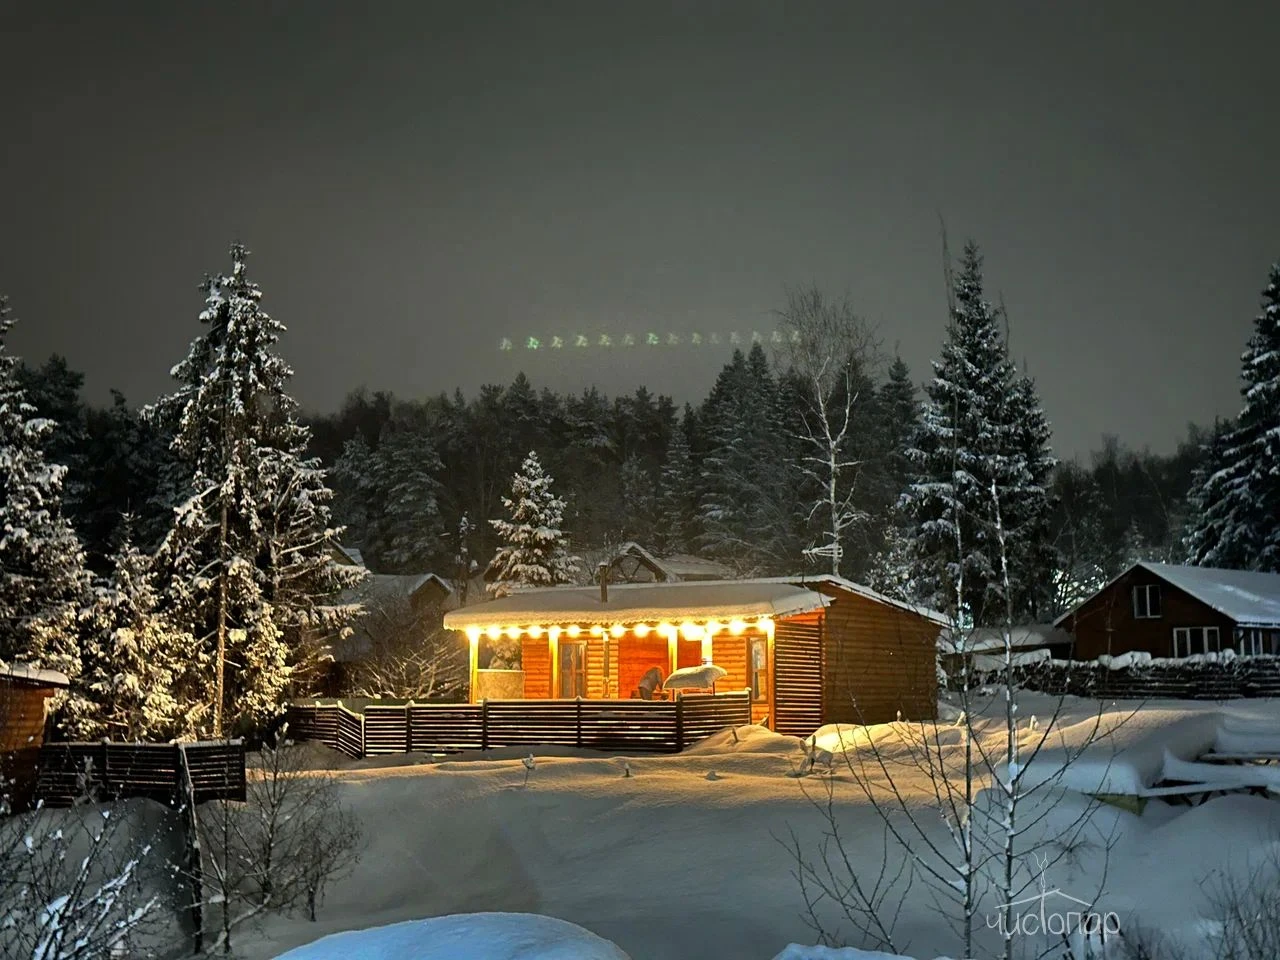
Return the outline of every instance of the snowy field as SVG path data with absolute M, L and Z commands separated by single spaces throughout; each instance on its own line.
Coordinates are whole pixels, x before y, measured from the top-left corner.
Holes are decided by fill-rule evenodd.
M 831 781 L 853 861 L 875 872 L 883 859 L 881 822 L 838 758 L 841 747 L 865 757 L 870 739 L 891 759 L 919 729 L 885 724 L 840 737 L 830 728 L 819 743 L 837 756 L 832 769 L 797 778 L 804 756 L 801 742 L 754 726 L 724 732 L 679 756 L 629 758 L 540 755 L 529 779 L 518 755 L 433 762 L 420 755 L 352 761 L 324 748 L 306 744 L 317 767 L 337 770 L 344 799 L 360 818 L 364 834 L 363 856 L 352 874 L 331 887 L 317 922 L 274 918 L 259 935 L 241 938 L 239 952 L 247 958 L 268 958 L 331 933 L 458 913 L 497 911 L 545 915 L 579 924 L 639 960 L 695 957 L 730 960 L 770 960 L 792 943 L 813 943 L 786 840 L 791 830 L 814 855 L 825 825 L 805 794 L 822 797 L 824 784 Z M 1280 838 L 1280 803 L 1265 796 L 1234 794 L 1191 808 L 1151 801 L 1141 816 L 1108 805 L 1097 808 L 1095 837 L 1054 866 L 1051 885 L 1090 899 L 1121 917 L 1125 930 L 1140 926 L 1193 941 L 1212 919 L 1202 884 L 1217 871 L 1232 869 Z M 1075 788 L 1121 793 L 1140 791 L 1162 778 L 1207 750 L 1271 745 L 1259 730 L 1280 730 L 1280 701 L 1254 700 L 1223 705 L 1158 702 L 1143 706 L 1110 705 L 1102 721 L 1111 734 L 1090 748 L 1070 774 Z M 958 954 L 954 939 L 929 893 L 912 889 L 897 927 L 897 948 L 921 959 Z M 1054 729 L 1045 729 L 1057 700 L 1025 693 L 1020 704 L 1033 736 L 1068 745 L 1095 728 L 1097 704 L 1072 699 Z M 1055 787 L 1046 829 L 1088 807 L 1074 791 Z M 904 766 L 899 782 L 928 817 L 929 782 Z M 931 734 L 958 751 L 959 730 L 943 720 Z M 999 720 L 992 718 L 989 733 L 995 743 Z

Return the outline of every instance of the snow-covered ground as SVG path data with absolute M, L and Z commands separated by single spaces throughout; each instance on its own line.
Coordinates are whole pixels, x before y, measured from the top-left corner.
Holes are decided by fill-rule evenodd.
M 804 850 L 816 853 L 825 824 L 808 799 L 830 781 L 852 858 L 872 872 L 882 864 L 880 821 L 838 757 L 842 747 L 864 757 L 872 740 L 889 759 L 906 752 L 915 727 L 885 725 L 819 737 L 834 760 L 832 770 L 796 777 L 806 755 L 800 741 L 751 726 L 724 732 L 680 755 L 659 757 L 539 756 L 526 786 L 521 754 L 432 762 L 425 755 L 353 761 L 309 744 L 315 764 L 338 771 L 343 797 L 361 820 L 365 849 L 353 873 L 330 888 L 317 923 L 275 917 L 256 938 L 241 937 L 240 952 L 247 958 L 267 958 L 330 933 L 451 914 L 495 911 L 546 915 L 579 924 L 638 960 L 697 957 L 731 960 L 839 956 L 820 952 L 784 952 L 790 944 L 814 943 L 785 841 L 794 830 Z M 1095 837 L 1053 867 L 1050 883 L 1116 913 L 1124 924 L 1195 936 L 1209 912 L 1202 883 L 1217 870 L 1228 870 L 1280 839 L 1280 802 L 1236 793 L 1190 809 L 1151 801 L 1141 817 L 1109 805 L 1097 809 Z M 1071 786 L 1124 794 L 1145 788 L 1196 757 L 1210 748 L 1272 745 L 1268 730 L 1280 730 L 1280 701 L 1253 700 L 1221 705 L 1166 702 L 1109 706 L 1101 725 L 1110 734 L 1078 760 Z M 1072 700 L 1052 727 L 1053 698 L 1024 693 L 1020 704 L 1029 740 L 1046 736 L 1046 749 L 1073 749 L 1099 725 L 1096 702 Z M 916 957 L 959 956 L 953 935 L 929 893 L 913 889 L 898 924 L 897 949 Z M 1044 795 L 1053 802 L 1044 830 L 1088 807 L 1074 790 L 1052 785 Z M 903 763 L 897 780 L 922 810 L 929 809 L 928 783 Z M 942 720 L 929 736 L 958 750 L 961 730 Z M 995 708 L 989 726 L 983 736 L 1000 735 Z

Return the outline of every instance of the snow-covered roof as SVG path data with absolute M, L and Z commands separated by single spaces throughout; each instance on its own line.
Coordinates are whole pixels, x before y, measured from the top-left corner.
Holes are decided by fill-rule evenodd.
M 607 602 L 601 602 L 599 586 L 577 586 L 530 589 L 446 613 L 443 626 L 452 629 L 499 624 L 525 625 L 642 623 L 647 622 L 789 616 L 822 609 L 828 601 L 817 591 L 785 581 L 736 581 L 651 583 L 609 585 Z
M 452 586 L 443 578 L 433 573 L 394 575 L 386 574 L 370 574 L 359 583 L 339 594 L 338 601 L 343 604 L 358 603 L 373 605 L 393 599 L 413 599 L 425 585 L 434 584 L 441 592 L 441 597 L 446 596 L 452 592 Z
M 675 554 L 657 558 L 657 562 L 665 569 L 681 580 L 719 580 L 731 578 L 732 570 L 720 562 L 687 554 Z
M 791 616 L 823 609 L 830 600 L 818 591 L 825 585 L 910 612 L 944 626 L 950 621 L 939 613 L 889 598 L 866 587 L 833 575 L 820 575 L 729 580 L 609 585 L 607 603 L 601 603 L 598 586 L 578 586 L 532 589 L 446 613 L 443 626 L 450 629 L 498 625 L 604 624 L 667 621 Z
M 65 674 L 58 671 L 38 668 L 24 663 L 13 663 L 6 666 L 0 661 L 0 678 L 22 681 L 37 685 L 61 687 L 69 687 L 69 679 Z
M 1280 574 L 1219 568 L 1188 566 L 1151 562 L 1138 562 L 1097 591 L 1102 593 L 1135 569 L 1142 568 L 1152 573 L 1232 620 L 1240 627 L 1280 628 Z M 1062 625 L 1080 609 L 1081 604 L 1056 619 L 1055 625 Z
M 1252 627 L 1280 627 L 1280 574 L 1204 567 L 1182 566 L 1159 563 L 1140 563 L 1143 567 L 1231 619 L 1241 626 Z
M 953 643 L 950 634 L 950 628 L 943 630 L 938 639 L 938 649 L 944 653 L 953 654 L 961 652 L 980 653 L 1004 649 L 1004 628 L 978 628 L 963 634 L 959 643 Z M 1014 626 L 1010 630 L 1010 638 L 1014 649 L 1022 649 L 1072 644 L 1072 637 L 1068 632 L 1050 623 Z

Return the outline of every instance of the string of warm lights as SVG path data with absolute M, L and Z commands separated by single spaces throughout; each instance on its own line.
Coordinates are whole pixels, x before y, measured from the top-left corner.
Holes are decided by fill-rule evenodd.
M 647 622 L 617 623 L 607 626 L 596 624 L 586 627 L 576 624 L 564 626 L 558 625 L 544 626 L 536 624 L 527 626 L 490 624 L 486 628 L 475 625 L 464 628 L 468 639 L 474 644 L 483 636 L 495 641 L 502 637 L 515 641 L 524 636 L 537 640 L 545 635 L 551 640 L 558 640 L 561 635 L 578 639 L 584 632 L 594 637 L 620 638 L 629 632 L 641 639 L 652 633 L 669 640 L 677 637 L 689 640 L 707 639 L 721 633 L 738 636 L 752 629 L 772 636 L 775 622 L 766 616 L 750 622 L 736 617 L 727 621 L 711 620 L 701 623 L 686 621 L 677 624 L 665 621 L 653 624 Z

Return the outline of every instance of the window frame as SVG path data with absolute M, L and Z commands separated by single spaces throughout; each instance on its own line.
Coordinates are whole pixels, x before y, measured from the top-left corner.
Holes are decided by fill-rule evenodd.
M 1216 626 L 1175 627 L 1172 631 L 1173 639 L 1173 659 L 1183 659 L 1191 656 L 1213 652 L 1221 652 L 1221 630 Z M 1199 642 L 1200 649 L 1192 649 L 1192 639 L 1194 635 Z M 1187 653 L 1180 652 L 1180 644 L 1185 644 Z M 1212 636 L 1212 645 L 1209 643 Z
M 751 699 L 753 703 L 768 702 L 770 691 L 769 687 L 770 681 L 768 642 L 767 635 L 759 637 L 749 637 L 747 643 L 747 655 L 748 677 L 751 693 Z M 759 647 L 763 649 L 763 663 L 761 668 L 757 671 L 755 659 L 755 651 Z M 763 677 L 763 683 L 759 682 Z
M 1134 585 L 1131 589 L 1131 603 L 1134 620 L 1159 619 L 1162 615 L 1160 583 Z M 1140 595 L 1144 598 L 1143 612 L 1140 612 L 1138 599 Z M 1153 614 L 1152 596 L 1154 592 L 1155 601 Z
M 558 648 L 558 656 L 560 660 L 558 665 L 559 683 L 558 699 L 572 699 L 587 696 L 587 655 L 588 651 L 587 640 L 560 640 Z M 566 670 L 567 654 L 573 647 L 581 651 L 577 670 Z M 579 693 L 566 693 L 566 681 L 572 678 Z M 572 659 L 567 661 L 572 664 Z

